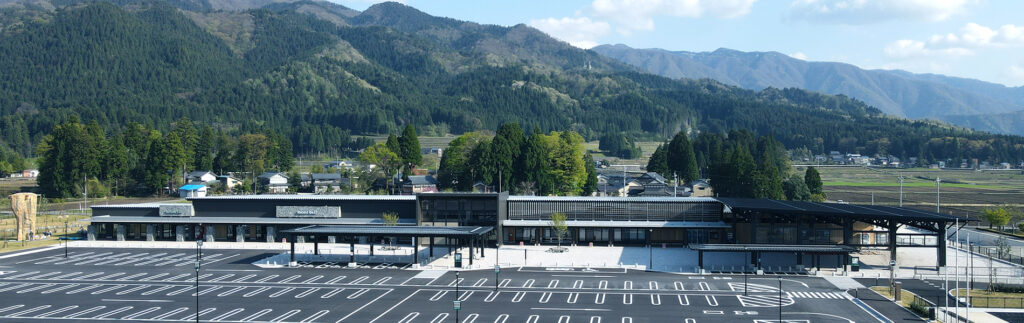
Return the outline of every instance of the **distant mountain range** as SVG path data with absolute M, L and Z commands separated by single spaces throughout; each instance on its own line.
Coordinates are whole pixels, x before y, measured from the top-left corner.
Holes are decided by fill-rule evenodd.
M 361 12 L 325 1 L 219 0 L 0 0 L 0 147 L 29 157 L 53 126 L 76 117 L 114 136 L 135 122 L 163 132 L 183 117 L 230 133 L 273 132 L 290 138 L 295 154 L 334 151 L 353 136 L 394 133 L 411 123 L 423 135 L 443 135 L 497 129 L 502 123 L 517 122 L 532 131 L 572 130 L 591 140 L 611 132 L 642 140 L 665 140 L 679 132 L 723 134 L 741 130 L 774 137 L 788 147 L 823 152 L 831 150 L 912 157 L 922 160 L 977 158 L 988 161 L 1016 161 L 1024 159 L 1024 151 L 1003 148 L 1024 145 L 1024 137 L 995 135 L 931 121 L 914 121 L 893 117 L 850 97 L 823 94 L 795 88 L 749 90 L 712 80 L 674 79 L 653 74 L 592 51 L 577 48 L 523 24 L 506 27 L 433 16 L 406 5 L 390 2 L 376 4 Z
M 709 78 L 727 84 L 754 90 L 760 90 L 769 87 L 784 88 L 793 87 L 830 94 L 843 94 L 865 102 L 889 114 L 915 119 L 928 118 L 947 121 L 955 124 L 993 132 L 1024 134 L 1024 87 L 1011 87 L 970 79 L 931 74 L 916 74 L 898 70 L 865 70 L 849 64 L 828 62 L 808 62 L 775 52 L 745 52 L 727 49 L 719 49 L 712 52 L 671 51 L 660 49 L 637 49 L 622 44 L 597 46 L 591 50 L 606 56 L 660 75 L 673 78 Z

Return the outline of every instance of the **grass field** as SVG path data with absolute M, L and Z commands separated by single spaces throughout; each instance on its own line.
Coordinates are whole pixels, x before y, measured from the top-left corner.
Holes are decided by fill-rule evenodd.
M 900 305 L 921 317 L 926 319 L 927 313 L 925 312 L 921 312 L 915 309 L 912 305 L 916 295 L 906 290 L 901 290 L 901 296 Z M 893 289 L 888 286 L 872 286 L 870 289 L 892 300 L 895 298 Z M 924 307 L 930 306 L 928 303 L 920 302 L 917 304 Z
M 1024 208 L 1024 176 L 1018 171 L 980 171 L 921 169 L 885 169 L 861 167 L 816 167 L 821 174 L 828 199 L 834 201 L 841 200 L 852 203 L 896 206 L 900 205 L 900 190 L 899 175 L 904 175 L 903 196 L 903 206 L 925 210 L 935 211 L 936 198 L 939 198 L 941 213 L 975 217 L 986 208 L 1001 206 Z M 935 178 L 940 178 L 942 182 L 937 195 Z M 794 167 L 794 172 L 803 173 L 805 167 Z
M 976 289 L 972 289 L 970 292 L 970 302 L 972 306 L 980 308 L 1024 308 L 1024 293 L 1014 293 L 998 292 Z M 958 289 L 957 292 L 958 296 L 963 297 L 967 297 L 967 289 Z

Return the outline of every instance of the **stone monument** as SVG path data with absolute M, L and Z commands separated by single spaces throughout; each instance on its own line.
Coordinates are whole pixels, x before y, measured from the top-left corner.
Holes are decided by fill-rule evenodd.
M 32 240 L 36 229 L 37 194 L 31 193 L 17 193 L 11 195 L 11 206 L 16 218 L 17 235 L 16 238 L 19 241 Z

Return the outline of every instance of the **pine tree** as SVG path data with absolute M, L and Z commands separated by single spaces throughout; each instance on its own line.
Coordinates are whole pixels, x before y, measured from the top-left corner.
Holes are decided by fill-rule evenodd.
M 584 160 L 586 172 L 586 180 L 582 188 L 581 196 L 589 196 L 593 194 L 597 189 L 597 175 L 595 167 L 594 161 L 590 153 L 585 153 Z
M 399 148 L 395 152 L 399 154 L 403 161 L 408 171 L 415 166 L 422 164 L 422 157 L 420 149 L 420 144 L 415 130 L 412 124 L 407 124 L 404 129 L 401 135 L 397 140 Z
M 685 183 L 699 178 L 699 174 L 695 155 L 691 144 L 685 132 L 679 132 L 670 142 L 666 153 L 667 157 L 668 165 L 669 170 L 676 173 Z
M 664 176 L 670 173 L 665 145 L 666 144 L 660 144 L 656 149 L 651 156 L 645 169 L 650 172 L 655 172 Z
M 812 194 L 822 194 L 822 183 L 819 172 L 813 167 L 808 167 L 805 173 L 804 180 L 805 184 Z
M 500 182 L 498 190 L 508 190 L 516 194 L 516 185 L 509 185 L 509 183 L 517 183 L 518 179 L 514 177 L 515 171 L 515 167 L 521 155 L 521 149 L 526 140 L 525 134 L 517 123 L 507 123 L 500 126 L 490 145 L 491 155 L 491 160 L 494 164 L 494 170 L 499 173 L 494 178 Z
M 196 170 L 206 170 L 211 171 L 213 170 L 214 148 L 214 141 L 217 139 L 211 127 L 208 126 L 204 127 L 201 135 L 198 139 L 197 147 L 195 148 L 193 165 Z

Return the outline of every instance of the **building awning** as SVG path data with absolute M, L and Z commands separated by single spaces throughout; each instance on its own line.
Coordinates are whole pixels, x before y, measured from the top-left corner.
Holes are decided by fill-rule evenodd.
M 567 220 L 565 224 L 569 227 L 604 227 L 627 228 L 731 228 L 731 226 L 721 221 L 715 222 L 681 221 L 591 221 Z M 509 227 L 550 227 L 552 223 L 548 220 L 503 220 L 501 225 Z
M 793 245 L 771 244 L 689 244 L 689 248 L 695 250 L 707 252 L 749 252 L 753 251 L 762 252 L 794 252 L 817 253 L 845 253 L 857 251 L 853 247 L 842 245 Z
M 335 225 L 384 225 L 383 219 L 377 218 L 281 218 L 259 217 L 177 217 L 165 216 L 161 217 L 151 216 L 117 216 L 101 215 L 88 218 L 91 223 L 128 223 L 151 224 L 251 224 L 274 225 L 308 225 L 312 224 Z M 415 219 L 399 219 L 399 225 L 416 225 Z
M 378 235 L 402 237 L 480 237 L 492 231 L 494 227 L 486 226 L 457 226 L 453 227 L 439 226 L 357 226 L 335 225 L 312 225 L 305 227 L 280 231 L 285 234 L 308 235 L 358 236 L 371 236 Z

